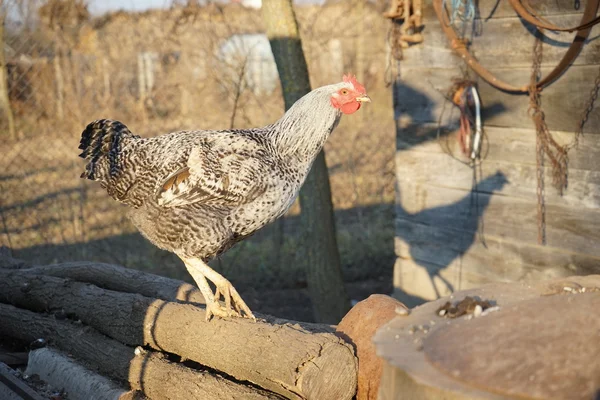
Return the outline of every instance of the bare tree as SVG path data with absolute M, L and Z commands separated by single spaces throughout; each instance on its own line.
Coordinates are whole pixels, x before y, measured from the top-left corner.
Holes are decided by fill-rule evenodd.
M 324 152 L 322 151 L 317 157 L 300 193 L 301 222 L 305 238 L 302 250 L 307 262 L 307 279 L 316 321 L 330 323 L 338 323 L 349 309 L 350 305 L 345 289 L 341 272 L 340 257 L 337 245 L 330 186 Z M 307 65 L 303 51 L 297 23 L 291 0 L 264 0 L 262 7 L 267 33 L 276 62 L 282 87 L 286 109 L 290 108 L 298 99 L 310 91 L 310 85 Z

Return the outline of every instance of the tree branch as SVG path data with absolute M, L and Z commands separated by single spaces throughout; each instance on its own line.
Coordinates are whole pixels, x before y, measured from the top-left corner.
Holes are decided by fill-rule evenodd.
M 200 291 L 194 286 L 185 282 L 109 264 L 90 262 L 72 262 L 43 266 L 38 266 L 19 270 L 28 273 L 72 279 L 81 282 L 90 283 L 103 288 L 128 293 L 138 293 L 144 296 L 171 301 L 183 301 L 192 303 L 205 304 L 205 301 Z

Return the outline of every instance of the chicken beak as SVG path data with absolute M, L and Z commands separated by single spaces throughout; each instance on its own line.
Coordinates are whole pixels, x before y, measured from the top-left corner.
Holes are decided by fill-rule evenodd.
M 371 101 L 370 97 L 365 94 L 356 98 L 356 101 L 359 102 L 371 102 Z

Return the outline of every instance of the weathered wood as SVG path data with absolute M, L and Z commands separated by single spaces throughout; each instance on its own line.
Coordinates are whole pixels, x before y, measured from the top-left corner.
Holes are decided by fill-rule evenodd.
M 449 282 L 446 278 L 446 270 L 441 266 L 426 261 L 407 258 L 397 257 L 394 267 L 394 275 L 393 279 L 394 287 L 393 297 L 400 301 L 408 307 L 412 308 L 422 304 L 427 301 L 435 300 L 441 297 L 450 295 L 454 289 L 453 283 L 454 279 Z M 465 286 L 470 286 L 471 282 L 465 277 L 460 277 L 464 279 Z
M 529 129 L 486 126 L 485 131 L 487 139 L 484 143 L 482 152 L 485 156 L 483 160 L 483 167 L 488 161 L 514 163 L 532 166 L 536 166 L 535 153 L 536 134 L 533 128 Z M 399 127 L 396 138 L 396 145 L 401 155 L 406 150 L 412 150 L 424 153 L 446 154 L 442 146 L 450 148 L 455 156 L 461 156 L 456 135 L 456 127 L 449 133 L 442 132 L 439 141 L 436 137 L 438 123 L 424 123 L 419 125 L 411 124 Z M 597 171 L 600 167 L 600 135 L 584 135 L 580 138 L 578 147 L 571 149 L 569 153 L 569 171 Z M 573 132 L 552 131 L 553 138 L 560 144 L 568 144 L 572 142 L 575 136 Z M 422 156 L 428 158 L 427 154 Z M 567 189 L 566 194 L 571 189 Z M 401 177 L 405 175 L 397 175 Z
M 128 293 L 136 293 L 149 297 L 170 301 L 182 301 L 200 304 L 205 304 L 204 298 L 197 288 L 185 282 L 115 265 L 92 262 L 71 262 L 59 264 L 33 267 L 19 270 L 23 272 L 71 279 L 81 282 L 90 283 L 103 288 Z
M 11 337 L 30 342 L 41 338 L 50 344 L 69 354 L 83 363 L 85 367 L 97 371 L 102 375 L 124 382 L 129 382 L 134 389 L 145 389 L 147 385 L 153 388 L 162 384 L 165 376 L 170 376 L 171 381 L 194 378 L 191 381 L 200 395 L 189 397 L 189 387 L 183 384 L 180 391 L 174 385 L 166 385 L 174 399 L 205 399 L 204 395 L 217 399 L 227 399 L 231 397 L 220 397 L 220 393 L 237 393 L 239 399 L 260 394 L 264 398 L 279 398 L 274 395 L 221 377 L 210 377 L 210 373 L 181 366 L 169 365 L 162 373 L 159 380 L 154 382 L 156 372 L 147 376 L 139 369 L 143 363 L 138 350 L 134 355 L 134 349 L 99 333 L 93 328 L 65 320 L 59 320 L 52 316 L 41 314 L 4 304 L 0 304 L 0 335 Z
M 26 365 L 28 358 L 28 353 L 24 352 L 17 352 L 15 353 L 0 353 L 0 362 L 12 367 L 13 366 Z
M 32 389 L 12 374 L 13 371 L 4 364 L 0 363 L 0 398 L 4 400 L 45 400 Z
M 466 162 L 457 145 L 457 135 L 459 110 L 444 99 L 454 78 L 461 78 L 465 63 L 453 53 L 429 2 L 424 3 L 425 42 L 405 50 L 400 81 L 395 83 L 395 116 L 397 123 L 396 175 L 398 180 L 396 250 L 398 257 L 395 268 L 394 282 L 401 299 L 406 302 L 437 298 L 454 290 L 499 280 L 534 280 L 550 276 L 598 271 L 600 253 L 596 244 L 599 239 L 597 226 L 600 221 L 600 108 L 591 112 L 578 148 L 569 151 L 568 187 L 561 197 L 552 185 L 550 161 L 546 161 L 545 186 L 546 247 L 538 246 L 536 139 L 535 126 L 528 113 L 529 99 L 527 95 L 508 95 L 478 79 L 483 124 L 487 137 L 483 145 L 484 160 L 477 170 L 465 166 L 444 152 L 440 144 L 452 150 L 455 156 Z M 475 21 L 476 32 L 471 48 L 478 59 L 497 77 L 517 85 L 528 84 L 531 74 L 533 42 L 532 27 L 521 21 L 507 1 L 484 0 L 476 5 L 482 18 Z M 559 144 L 571 143 L 588 101 L 598 72 L 600 44 L 592 35 L 571 67 L 555 82 L 542 91 L 542 107 L 549 130 Z M 532 7 L 560 27 L 580 24 L 584 3 L 578 11 L 568 1 L 547 2 L 536 0 Z M 545 32 L 542 73 L 546 73 L 557 64 L 570 44 L 573 34 Z M 441 141 L 436 140 L 440 118 L 444 129 L 439 132 Z M 479 182 L 475 190 L 471 192 L 476 172 Z
M 578 13 L 579 11 L 574 9 L 574 4 L 572 0 L 557 0 L 549 2 L 545 0 L 530 0 L 529 3 L 532 7 L 539 15 L 544 16 L 561 15 L 573 13 Z M 508 1 L 480 1 L 477 6 L 481 19 L 486 20 L 491 17 L 493 19 L 500 19 L 510 17 L 516 17 L 516 13 Z M 425 1 L 423 9 L 423 18 L 425 24 L 438 20 L 432 7 L 430 1 Z M 579 10 L 583 10 L 587 0 L 581 2 Z M 560 26 L 569 26 L 565 24 Z
M 471 167 L 461 163 L 444 153 L 434 153 L 411 150 L 397 153 L 396 172 L 398 177 L 408 177 L 412 180 L 416 179 L 428 185 L 468 191 L 472 189 L 473 179 L 473 171 Z M 478 170 L 483 178 L 488 177 L 492 178 L 482 180 L 477 190 L 486 193 L 499 193 L 503 196 L 517 197 L 532 202 L 536 202 L 537 180 L 535 160 L 535 144 L 528 149 L 531 157 L 522 157 L 523 162 L 529 160 L 530 164 L 512 161 L 486 159 Z M 562 196 L 551 186 L 552 178 L 552 168 L 545 168 L 545 180 L 548 184 L 545 193 L 545 201 L 547 205 L 561 206 L 565 207 L 574 206 L 579 208 L 596 209 L 600 208 L 600 171 L 588 171 L 576 169 L 570 164 L 569 173 L 569 186 Z M 508 183 L 502 185 L 500 180 L 507 179 Z M 495 175 L 498 171 L 502 171 L 502 176 Z M 505 141 L 500 136 L 494 140 Z
M 399 183 L 400 193 L 395 212 L 399 218 L 405 218 L 428 225 L 454 229 L 458 231 L 475 233 L 482 223 L 486 232 L 503 239 L 511 239 L 532 244 L 537 242 L 537 207 L 535 198 L 529 199 L 500 195 L 492 195 L 480 192 L 475 199 L 469 191 L 439 187 L 418 183 Z M 546 207 L 546 233 L 548 246 L 560 248 L 573 252 L 585 253 L 595 257 L 600 257 L 600 247 L 596 245 L 600 239 L 600 231 L 597 227 L 600 220 L 600 211 L 596 209 L 579 208 L 549 204 Z M 482 214 L 483 218 L 480 222 L 477 217 Z M 475 201 L 479 202 L 479 212 L 476 206 Z
M 394 285 L 398 290 L 401 299 L 407 295 L 417 297 L 408 301 L 412 306 L 425 300 L 433 300 L 459 289 L 467 289 L 490 283 L 504 281 L 537 281 L 550 278 L 565 277 L 573 274 L 584 275 L 600 273 L 600 258 L 585 254 L 569 252 L 562 249 L 524 243 L 516 240 L 499 238 L 484 232 L 483 237 L 453 229 L 427 225 L 398 217 L 396 221 L 396 230 L 397 234 L 395 247 L 398 258 L 395 267 Z
M 87 367 L 94 368 L 105 376 L 119 380 L 127 381 L 130 360 L 134 358 L 134 349 L 104 335 L 92 328 L 83 326 L 66 319 L 60 320 L 53 316 L 44 314 L 40 314 L 20 308 L 5 304 L 0 304 L 0 335 L 15 338 L 30 343 L 39 339 L 43 339 L 59 349 L 72 355 L 84 363 Z
M 395 91 L 399 100 L 395 111 L 396 119 L 407 119 L 416 124 L 432 122 L 437 123 L 445 101 L 443 96 L 451 85 L 451 78 L 461 76 L 460 71 L 454 68 L 442 69 L 407 69 L 402 71 L 402 81 L 397 84 Z M 542 105 L 550 131 L 573 131 L 580 120 L 582 112 L 589 99 L 591 89 L 598 72 L 598 66 L 572 66 L 568 72 L 557 81 L 542 92 Z M 500 91 L 481 81 L 478 86 L 483 105 L 482 116 L 485 127 L 494 126 L 517 128 L 533 128 L 534 124 L 527 113 L 529 98 L 523 95 L 511 95 Z M 530 68 L 517 68 L 503 69 L 489 68 L 492 72 L 502 79 L 520 84 L 526 83 L 530 75 Z M 590 133 L 599 133 L 600 119 L 600 107 L 591 112 L 584 131 Z M 450 104 L 446 108 L 449 117 Z M 547 72 L 548 68 L 542 68 L 543 72 Z
M 462 318 L 444 329 L 435 331 L 424 340 L 424 353 L 431 363 L 444 372 L 461 371 L 454 379 L 494 392 L 499 392 L 511 397 L 522 398 L 587 400 L 596 398 L 600 387 L 600 360 L 597 356 L 600 349 L 596 336 L 600 330 L 600 318 L 589 318 L 600 308 L 600 288 L 592 285 L 590 292 L 573 294 L 559 294 L 546 296 L 505 306 L 501 305 L 499 310 L 484 317 L 466 321 Z
M 71 358 L 54 349 L 48 348 L 42 348 L 30 352 L 28 365 L 25 374 L 30 376 L 37 375 L 44 381 L 48 383 L 53 387 L 60 388 L 65 391 L 69 398 L 76 399 L 99 400 L 131 400 L 135 398 L 133 393 L 125 390 L 106 378 L 90 370 L 79 364 Z
M 397 317 L 379 330 L 373 339 L 378 354 L 386 361 L 379 396 L 381 400 L 412 399 L 489 399 L 522 398 L 532 399 L 569 398 L 591 398 L 598 389 L 597 324 L 588 321 L 599 301 L 600 275 L 584 277 L 575 276 L 534 283 L 518 283 L 490 285 L 457 293 L 450 298 L 439 299 L 412 310 L 409 316 Z M 441 318 L 437 311 L 447 301 L 456 304 L 467 296 L 491 301 L 500 308 L 475 318 Z M 575 329 L 577 334 L 570 335 Z
M 314 334 L 297 324 L 272 324 L 241 319 L 205 321 L 205 310 L 190 304 L 167 302 L 138 295 L 105 290 L 92 285 L 47 276 L 33 275 L 17 271 L 0 271 L 0 302 L 7 302 L 33 310 L 62 310 L 69 315 L 75 315 L 86 324 L 111 337 L 131 346 L 142 345 L 176 354 L 227 374 L 239 380 L 250 381 L 266 389 L 294 399 L 349 399 L 355 394 L 357 364 L 351 347 L 333 334 L 326 333 Z
M 520 18 L 514 16 L 509 18 L 493 19 L 487 22 L 481 22 L 482 35 L 472 37 L 472 43 L 469 48 L 483 66 L 496 68 L 517 67 L 530 68 L 532 63 L 533 46 L 535 39 L 532 27 L 524 24 Z M 402 64 L 403 68 L 444 68 L 458 67 L 464 64 L 463 60 L 452 51 L 451 45 L 440 27 L 438 20 L 427 23 L 425 31 L 426 37 L 422 43 L 411 47 L 405 51 Z M 558 64 L 572 41 L 576 33 L 548 33 L 544 37 L 542 65 L 552 67 Z M 600 48 L 600 40 L 592 40 L 587 41 L 573 65 L 587 65 L 596 63 Z M 577 26 L 581 20 L 581 14 L 573 15 L 558 15 L 547 18 L 550 22 L 563 26 Z M 524 76 L 519 82 L 526 80 L 529 76 Z
M 276 394 L 241 384 L 232 385 L 230 381 L 218 375 L 196 370 L 167 360 L 164 354 L 145 350 L 138 348 L 136 352 L 136 356 L 132 361 L 130 367 L 129 380 L 132 388 L 141 391 L 151 399 L 177 400 L 184 399 L 196 399 L 200 400 L 209 399 L 229 400 L 244 399 L 252 400 L 267 399 L 277 400 L 285 398 Z

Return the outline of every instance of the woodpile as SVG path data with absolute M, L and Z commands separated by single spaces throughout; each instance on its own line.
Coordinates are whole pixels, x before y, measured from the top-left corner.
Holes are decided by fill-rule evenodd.
M 0 336 L 13 338 L 28 343 L 43 342 L 46 349 L 32 351 L 29 369 L 52 369 L 56 380 L 60 369 L 80 394 L 95 387 L 87 384 L 88 389 L 79 387 L 82 381 L 97 382 L 89 376 L 96 376 L 99 387 L 109 382 L 121 389 L 121 394 L 113 398 L 125 399 L 143 395 L 151 399 L 305 399 L 332 400 L 351 399 L 357 390 L 357 362 L 352 346 L 334 334 L 333 326 L 295 322 L 261 315 L 256 323 L 245 319 L 215 319 L 206 323 L 202 295 L 196 288 L 186 283 L 112 265 L 85 262 L 33 267 L 5 257 L 0 259 Z M 67 356 L 72 367 L 61 361 Z M 77 379 L 79 367 L 82 379 Z

